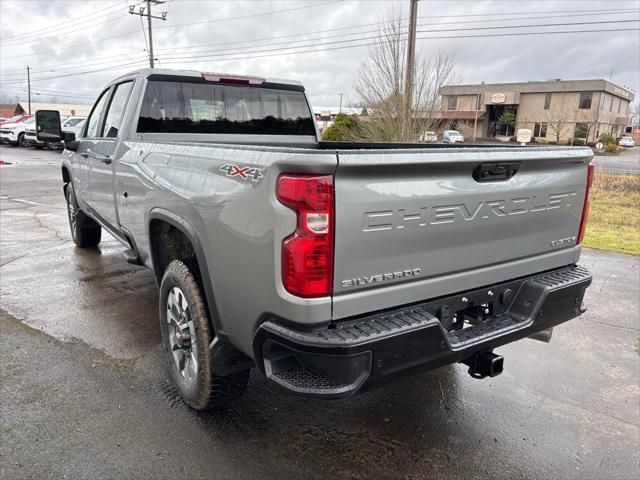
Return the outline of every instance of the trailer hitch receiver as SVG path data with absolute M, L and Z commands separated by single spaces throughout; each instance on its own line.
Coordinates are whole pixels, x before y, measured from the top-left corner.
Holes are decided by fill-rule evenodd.
M 473 378 L 480 379 L 488 377 L 495 377 L 503 372 L 504 359 L 501 355 L 497 355 L 489 351 L 475 352 L 475 354 L 461 363 L 463 363 L 469 366 L 468 372 Z

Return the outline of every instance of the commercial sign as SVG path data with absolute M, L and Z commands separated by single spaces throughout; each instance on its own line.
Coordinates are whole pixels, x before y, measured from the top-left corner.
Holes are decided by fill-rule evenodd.
M 501 93 L 496 93 L 491 96 L 491 102 L 494 103 L 504 103 L 506 98 L 505 94 Z
M 629 98 L 629 92 L 628 92 L 625 90 L 618 87 L 614 87 L 613 90 L 615 94 L 622 96 L 626 98 Z
M 524 143 L 528 143 L 531 141 L 532 137 L 532 130 L 530 129 L 519 129 L 517 135 L 517 142 Z

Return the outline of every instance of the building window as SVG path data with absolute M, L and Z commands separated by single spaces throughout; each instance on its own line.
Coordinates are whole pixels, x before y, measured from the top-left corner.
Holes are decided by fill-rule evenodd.
M 579 109 L 590 109 L 591 107 L 593 92 L 581 92 L 580 94 L 579 105 Z
M 453 95 L 447 97 L 447 110 L 457 110 L 457 96 Z
M 476 94 L 476 103 L 475 110 L 481 110 L 482 100 L 482 94 L 478 94 L 477 96 Z
M 600 93 L 600 101 L 599 110 L 604 110 L 605 99 L 605 95 L 604 93 Z
M 618 108 L 617 113 L 620 114 L 621 112 L 622 103 L 623 103 L 621 99 L 619 99 L 618 104 Z
M 612 112 L 613 110 L 613 102 L 614 98 L 612 95 L 610 98 L 609 112 Z
M 534 137 L 545 138 L 547 134 L 547 124 L 546 122 L 536 123 L 538 122 L 534 123 L 533 134 Z
M 587 138 L 588 131 L 589 129 L 587 124 L 585 123 L 576 123 L 574 138 Z
M 547 93 L 545 94 L 544 105 L 544 109 L 546 110 L 550 109 L 552 95 L 551 93 Z

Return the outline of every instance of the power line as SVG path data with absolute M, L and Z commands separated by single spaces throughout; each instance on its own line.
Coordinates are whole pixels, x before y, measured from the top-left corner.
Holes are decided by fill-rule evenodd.
M 22 33 L 18 36 L 4 38 L 2 42 L 7 41 L 15 40 L 22 41 L 25 37 L 29 37 L 34 35 L 38 35 L 44 32 L 51 30 L 56 30 L 62 27 L 59 25 L 47 27 L 29 32 Z M 87 17 L 94 16 L 99 13 L 116 8 L 120 8 L 120 5 L 113 5 L 104 9 L 77 17 L 75 17 L 65 22 L 65 28 L 70 25 L 82 19 Z
M 358 29 L 371 26 L 383 25 L 390 22 L 375 22 L 371 23 L 309 32 L 302 32 L 290 34 L 255 38 L 246 40 L 219 42 L 210 44 L 160 48 L 158 51 L 166 52 L 170 50 L 177 50 L 190 49 L 190 53 L 197 53 L 193 49 L 226 45 L 253 43 L 258 41 L 279 39 L 313 35 L 323 33 L 327 33 L 353 29 Z M 584 13 L 582 14 L 569 14 L 555 15 L 540 17 L 536 16 L 532 17 L 517 17 L 504 19 L 486 20 L 488 19 L 478 20 L 446 22 L 418 23 L 418 27 L 428 26 L 451 25 L 455 25 L 504 21 L 510 21 L 534 19 L 542 19 L 588 16 L 594 15 L 590 13 Z M 369 30 L 362 32 L 352 32 L 335 35 L 332 35 L 332 38 L 342 37 L 356 34 L 375 33 L 379 30 Z M 618 15 L 621 13 L 615 12 L 608 12 L 600 15 Z M 628 13 L 636 10 L 624 10 L 623 13 Z M 429 18 L 427 17 L 417 17 L 420 18 Z M 403 29 L 408 28 L 404 25 Z
M 484 38 L 514 36 L 541 35 L 563 34 L 584 33 L 613 32 L 614 33 L 628 31 L 639 31 L 640 28 L 629 28 L 627 29 L 602 29 L 580 30 L 557 31 L 551 32 L 529 32 L 515 33 L 487 34 L 471 36 L 461 35 L 424 37 L 417 37 L 418 40 L 453 39 L 470 38 Z M 376 45 L 376 42 L 368 42 L 355 45 L 350 45 L 309 50 L 285 52 L 274 53 L 263 55 L 245 56 L 241 56 L 230 58 L 226 58 L 222 61 L 244 60 L 296 54 L 313 53 L 362 47 Z M 182 64 L 184 60 L 164 62 L 163 60 L 163 64 L 170 65 Z M 213 57 L 206 60 L 217 60 Z M 375 37 L 370 38 L 375 40 Z
M 284 13 L 292 11 L 300 10 L 344 2 L 346 0 L 334 0 L 326 2 L 312 4 L 298 7 L 294 7 L 286 9 L 276 10 L 269 12 L 262 12 L 254 14 L 233 17 L 229 17 L 203 21 L 169 25 L 158 27 L 158 29 L 175 28 L 186 26 L 191 27 L 196 25 L 225 22 L 256 17 L 272 15 L 278 13 Z
M 105 63 L 115 62 L 117 58 L 117 63 L 121 63 L 124 61 L 140 60 L 142 58 L 146 58 L 146 54 L 142 50 L 138 52 L 131 52 L 125 55 L 121 53 L 114 55 L 96 58 L 90 61 L 81 61 L 57 65 L 43 66 L 39 69 L 31 69 L 32 73 L 45 74 L 65 72 L 73 71 L 79 67 L 85 68 L 89 67 L 106 65 Z M 5 74 L 3 71 L 0 75 L 0 78 L 6 79 L 13 77 L 19 77 L 19 74 L 17 70 L 16 73 L 11 73 Z
M 31 54 L 12 55 L 12 56 L 3 55 L 3 59 L 30 57 L 50 53 L 58 53 L 71 50 L 77 47 L 81 47 L 131 35 L 139 33 L 138 29 L 127 32 L 86 42 L 69 45 L 61 49 L 46 50 Z M 452 18 L 465 17 L 488 16 L 522 15 L 531 14 L 556 13 L 567 13 L 572 11 L 564 10 L 565 11 L 518 12 L 454 15 L 436 15 L 428 17 L 417 17 L 420 18 Z M 605 10 L 590 10 L 570 16 L 589 16 L 593 14 L 613 15 L 627 13 L 632 13 L 638 10 L 633 9 L 624 9 L 614 10 L 609 9 Z M 214 46 L 223 44 L 244 43 L 261 40 L 260 39 L 249 40 L 211 44 L 208 46 Z M 337 31 L 361 27 L 342 27 L 342 28 L 323 30 L 314 33 Z M 297 34 L 285 35 L 278 37 L 264 37 L 261 39 L 295 37 L 307 33 L 299 33 Z M 390 22 L 378 22 L 369 24 L 364 24 L 361 26 L 382 25 Z M 489 21 L 498 21 L 502 20 L 507 21 L 516 19 L 504 18 L 506 19 L 486 20 Z M 178 49 L 191 47 L 173 47 Z M 265 13 L 267 14 L 276 13 L 276 11 Z M 476 21 L 470 21 L 464 23 L 478 22 Z M 165 29 L 174 26 L 166 26 Z M 446 22 L 452 24 L 457 22 Z M 163 51 L 168 49 L 162 49 Z
M 434 36 L 428 37 L 417 37 L 418 40 L 455 39 L 468 38 L 488 38 L 518 36 L 565 34 L 596 33 L 600 33 L 611 32 L 615 33 L 629 31 L 639 31 L 640 28 L 626 28 L 624 29 L 596 29 L 574 30 L 543 32 L 519 32 L 492 34 L 470 35 Z M 248 56 L 224 59 L 227 61 L 234 60 L 244 60 L 294 54 L 313 53 L 362 47 L 376 44 L 376 42 L 369 42 L 360 44 L 324 48 L 302 51 L 273 53 L 264 55 Z M 131 64 L 124 64 L 95 70 L 45 78 L 38 80 L 40 81 L 51 80 L 68 77 L 107 71 L 128 66 L 136 65 L 135 62 Z M 169 64 L 183 63 L 181 62 L 165 62 Z M 7 82 L 6 85 L 16 84 L 16 82 Z
M 3 48 L 9 48 L 13 46 L 33 43 L 38 42 L 69 33 L 69 29 L 73 28 L 75 33 L 80 31 L 94 28 L 104 24 L 110 23 L 115 19 L 122 16 L 122 12 L 114 12 L 113 14 L 109 14 L 97 17 L 91 20 L 85 20 L 79 25 L 65 25 L 59 26 L 57 30 L 52 31 L 45 35 L 32 38 L 8 40 L 0 42 Z
M 308 32 L 303 32 L 291 34 L 255 38 L 246 40 L 219 42 L 210 44 L 163 48 L 157 50 L 164 52 L 172 50 L 178 50 L 189 49 L 189 53 L 203 53 L 194 48 L 216 47 L 215 46 L 243 44 L 266 40 L 272 40 L 304 36 L 308 37 L 317 34 L 359 29 L 371 26 L 381 25 L 388 22 L 377 22 L 372 23 Z M 447 25 L 459 25 L 483 22 L 510 21 L 534 19 L 544 19 L 585 16 L 591 16 L 593 13 L 583 13 L 581 14 L 568 14 L 544 16 L 524 17 L 517 17 L 505 19 L 460 21 L 448 22 L 419 23 L 417 27 Z M 93 63 L 101 64 L 105 60 L 115 58 L 121 58 L 125 55 L 131 55 L 133 52 L 125 52 L 106 56 L 96 57 L 89 61 L 84 60 L 58 65 L 52 65 L 44 66 L 39 69 L 32 70 L 37 73 L 50 73 L 64 70 L 75 65 L 89 66 Z M 349 32 L 331 36 L 336 38 L 359 34 L 376 33 L 377 29 L 360 32 Z M 23 72 L 23 68 L 17 69 L 4 70 L 2 74 L 4 77 L 12 75 L 12 71 L 16 73 Z M 617 15 L 635 10 L 621 10 L 620 12 L 616 11 L 610 11 L 600 15 Z M 285 42 L 281 43 L 277 43 L 261 44 L 264 46 L 277 45 L 291 42 Z M 217 51 L 223 51 L 234 50 L 232 48 Z M 307 38 L 308 42 L 316 38 Z M 4 58 L 13 58 L 9 57 L 4 56 Z
M 218 58 L 249 53 L 257 53 L 289 50 L 319 46 L 348 43 L 359 41 L 365 41 L 383 38 L 379 35 L 372 35 L 370 36 L 360 37 L 351 39 L 339 40 L 335 40 L 307 45 L 301 45 L 276 48 L 271 48 L 234 52 L 198 55 L 187 55 L 183 56 L 167 57 L 163 60 L 191 60 L 201 58 Z M 542 26 L 566 26 L 592 24 L 602 24 L 636 22 L 640 20 L 626 20 L 622 21 L 584 22 L 548 24 L 521 25 L 517 26 L 479 27 L 474 27 L 463 29 L 447 29 L 427 30 L 417 31 L 420 33 L 441 33 L 463 31 L 484 30 L 486 29 L 499 30 L 507 28 L 530 28 Z M 309 40 L 301 40 L 298 42 L 286 42 L 289 44 L 294 43 L 309 42 Z M 217 52 L 224 52 L 222 49 Z M 406 35 L 406 32 L 401 34 Z
M 48 77 L 39 79 L 34 82 L 39 82 L 75 76 L 108 71 L 128 66 L 136 66 L 140 67 L 140 61 L 137 62 L 127 63 L 119 65 L 116 65 L 98 69 L 61 75 Z M 18 82 L 13 81 L 11 82 L 3 82 L 4 85 L 12 85 L 24 83 L 24 81 Z M 146 63 L 146 61 L 143 62 Z

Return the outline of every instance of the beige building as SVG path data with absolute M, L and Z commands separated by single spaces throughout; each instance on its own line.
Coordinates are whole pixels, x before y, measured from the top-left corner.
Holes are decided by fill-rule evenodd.
M 536 140 L 544 139 L 550 142 L 580 138 L 593 143 L 604 131 L 617 137 L 622 135 L 628 122 L 630 104 L 634 98 L 633 93 L 606 80 L 554 80 L 537 82 L 445 86 L 441 88 L 442 106 L 439 117 L 443 122 L 443 127 L 461 130 L 469 137 L 483 137 L 513 136 L 517 130 L 523 128 L 531 129 Z

